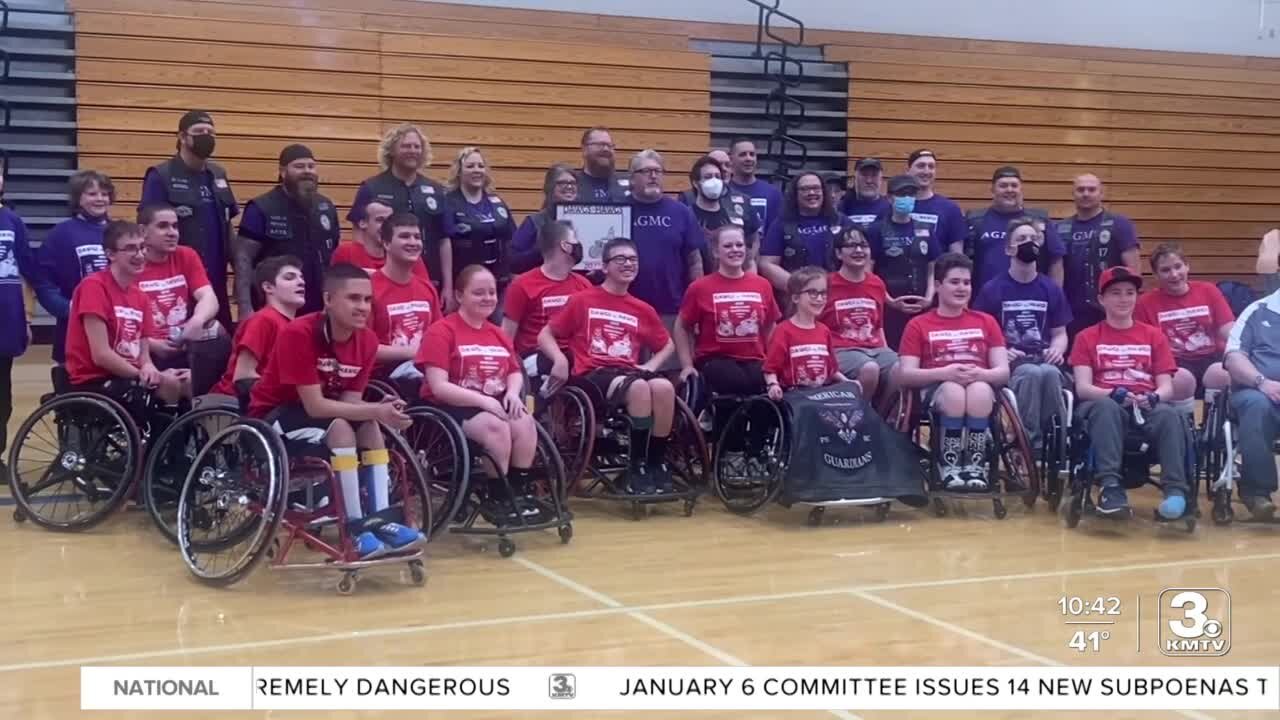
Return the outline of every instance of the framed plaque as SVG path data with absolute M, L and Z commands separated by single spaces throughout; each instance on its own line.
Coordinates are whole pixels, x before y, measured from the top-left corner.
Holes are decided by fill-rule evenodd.
M 602 256 L 604 243 L 615 237 L 630 237 L 631 229 L 631 209 L 630 205 L 606 204 L 569 203 L 557 205 L 556 219 L 572 222 L 577 237 L 583 246 L 583 261 L 575 269 L 593 271 L 602 269 Z

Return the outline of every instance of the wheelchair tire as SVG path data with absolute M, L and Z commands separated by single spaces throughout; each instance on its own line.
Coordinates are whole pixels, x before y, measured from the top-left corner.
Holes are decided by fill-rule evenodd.
M 549 432 L 558 451 L 565 470 L 566 484 L 566 493 L 579 494 L 586 490 L 581 484 L 593 457 L 596 435 L 599 430 L 594 406 L 590 398 L 580 387 L 568 386 L 555 393 L 547 402 L 540 422 Z
M 734 410 L 724 424 L 715 452 L 712 480 L 716 494 L 728 510 L 738 515 L 750 515 L 776 500 L 782 491 L 786 471 L 790 458 L 790 441 L 784 416 L 777 404 L 763 397 L 748 398 Z M 766 461 L 757 465 L 766 473 L 758 478 L 748 476 L 747 449 L 736 445 L 748 437 L 750 420 L 756 412 L 769 414 L 773 427 L 769 429 L 773 437 L 774 447 L 760 449 L 772 462 Z M 739 463 L 742 467 L 741 478 L 734 477 L 734 469 Z
M 434 538 L 435 519 L 431 493 L 426 474 L 416 459 L 414 450 L 400 433 L 383 427 L 384 442 L 389 452 L 389 499 L 391 507 L 399 507 L 401 511 L 399 522 L 408 527 L 421 531 L 429 541 Z
M 162 535 L 172 543 L 177 544 L 177 509 L 179 494 L 186 480 L 187 473 L 196 457 L 210 439 L 220 431 L 238 421 L 241 417 L 238 411 L 220 407 L 215 407 L 192 411 L 180 417 L 171 424 L 153 441 L 148 449 L 141 483 L 142 499 L 149 515 Z
M 566 469 L 551 433 L 541 423 L 535 423 L 537 438 L 537 451 L 533 468 L 537 490 L 536 496 L 539 501 L 551 505 L 557 516 L 563 515 L 566 508 L 569 492 Z
M 999 455 L 997 459 L 997 473 L 1002 465 L 1008 475 L 1003 480 L 1003 487 L 1006 491 L 1015 480 L 1021 488 L 1020 495 L 1025 506 L 1029 509 L 1033 507 L 1041 492 L 1040 480 L 1035 456 L 1016 410 L 1003 392 L 999 392 L 996 397 L 998 420 L 992 427 L 999 430 L 999 437 L 995 439 Z
M 265 558 L 283 519 L 286 507 L 288 480 L 288 456 L 282 438 L 262 420 L 245 418 L 215 434 L 196 457 L 188 474 L 179 499 L 177 532 L 179 548 L 184 561 L 197 580 L 210 586 L 225 587 L 242 580 Z M 233 520 L 228 531 L 222 522 L 236 510 L 244 511 L 242 518 Z M 230 557 L 222 567 L 215 559 L 224 555 Z
M 25 518 L 49 530 L 71 532 L 88 530 L 102 522 L 125 501 L 138 476 L 142 443 L 138 428 L 123 406 L 108 397 L 92 393 L 71 393 L 56 397 L 38 407 L 22 424 L 15 435 L 9 454 L 10 490 L 19 511 Z M 93 506 L 86 511 L 67 516 L 46 515 L 46 505 L 52 501 L 54 513 L 65 500 L 87 498 Z M 85 447 L 70 448 L 73 438 Z M 34 483 L 26 478 L 36 473 L 40 477 Z M 46 495 L 41 493 L 51 488 L 55 491 Z M 109 423 L 110 430 L 100 429 Z M 57 446 L 47 447 L 51 440 Z
M 408 412 L 414 423 L 404 432 L 404 438 L 425 481 L 430 502 L 430 532 L 425 533 L 430 539 L 451 522 L 465 501 L 471 476 L 471 454 L 466 440 L 458 423 L 440 409 L 426 405 L 412 407 Z
M 667 460 L 675 476 L 682 478 L 689 489 L 705 489 L 712 474 L 711 458 L 708 444 L 695 415 L 686 403 L 677 396 L 675 407 L 671 437 L 667 447 Z

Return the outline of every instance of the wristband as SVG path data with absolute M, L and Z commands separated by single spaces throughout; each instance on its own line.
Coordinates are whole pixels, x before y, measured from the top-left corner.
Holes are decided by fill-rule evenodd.
M 1148 401 L 1152 408 L 1154 409 L 1161 400 L 1160 396 L 1156 392 L 1152 392 L 1147 394 Z
M 1127 388 L 1121 387 L 1116 387 L 1109 393 L 1109 397 L 1114 401 L 1118 403 L 1123 403 L 1129 392 Z

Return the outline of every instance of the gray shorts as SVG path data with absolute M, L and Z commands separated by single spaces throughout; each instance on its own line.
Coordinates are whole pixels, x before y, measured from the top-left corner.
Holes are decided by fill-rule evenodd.
M 869 362 L 874 362 L 879 366 L 881 380 L 885 378 L 894 365 L 898 364 L 899 356 L 895 351 L 887 347 L 882 348 L 864 349 L 851 348 L 836 351 L 837 362 L 842 373 L 850 379 L 855 379 L 861 367 Z

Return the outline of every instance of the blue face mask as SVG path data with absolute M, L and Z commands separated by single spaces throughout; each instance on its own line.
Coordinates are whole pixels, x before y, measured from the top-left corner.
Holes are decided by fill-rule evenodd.
M 892 205 L 894 213 L 901 215 L 907 215 L 913 212 L 915 208 L 915 198 L 911 196 L 894 196 Z

